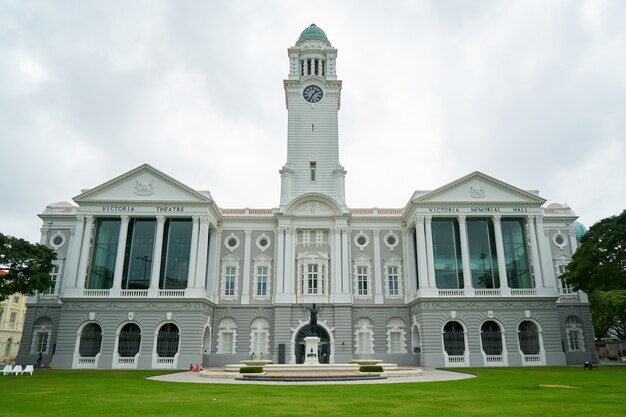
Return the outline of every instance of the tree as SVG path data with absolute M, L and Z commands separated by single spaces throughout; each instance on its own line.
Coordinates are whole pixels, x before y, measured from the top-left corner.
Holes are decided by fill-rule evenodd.
M 612 336 L 625 337 L 626 323 L 626 209 L 619 215 L 606 218 L 593 225 L 581 239 L 581 245 L 574 254 L 562 277 L 565 282 L 578 290 L 583 290 L 589 294 L 594 328 L 597 338 Z
M 39 244 L 32 244 L 23 239 L 0 234 L 0 269 L 6 273 L 0 276 L 0 301 L 15 293 L 19 293 L 32 296 L 35 292 L 45 292 L 53 283 L 50 276 L 53 266 L 53 262 L 56 258 L 56 253 L 46 246 Z
M 562 277 L 567 284 L 571 285 L 576 289 L 591 293 L 597 290 L 603 291 L 620 290 L 626 290 L 626 209 L 619 215 L 606 218 L 601 220 L 592 226 L 589 230 L 581 239 L 580 246 L 574 254 Z

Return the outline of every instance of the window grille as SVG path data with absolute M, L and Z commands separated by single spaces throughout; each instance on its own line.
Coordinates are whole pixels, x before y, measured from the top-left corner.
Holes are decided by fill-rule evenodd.
M 500 328 L 496 323 L 492 321 L 488 321 L 483 324 L 481 328 L 481 337 L 483 350 L 486 355 L 501 355 L 503 350 L 502 337 L 501 333 Z
M 262 296 L 268 295 L 267 294 L 267 285 L 268 271 L 268 267 L 264 266 L 260 266 L 262 267 L 257 267 L 257 295 Z
M 519 325 L 518 336 L 521 351 L 527 355 L 534 355 L 539 354 L 540 350 L 539 339 L 537 328 L 535 324 L 529 321 L 524 321 Z
M 396 266 L 389 266 L 388 269 L 388 277 L 389 295 L 398 295 L 399 293 L 398 276 L 398 267 Z
M 157 339 L 157 353 L 159 357 L 166 357 L 170 358 L 175 356 L 178 352 L 179 338 L 179 330 L 177 326 L 173 323 L 169 323 L 162 326 L 160 330 Z
M 444 345 L 444 349 L 448 355 L 463 355 L 465 351 L 464 331 L 461 325 L 457 322 L 448 322 L 445 326 L 443 335 Z
M 226 273 L 225 280 L 226 287 L 225 285 L 225 295 L 228 296 L 234 296 L 235 294 L 235 287 L 236 271 L 236 267 L 232 266 L 227 266 L 225 269 Z
M 120 357 L 133 357 L 139 352 L 141 340 L 141 332 L 139 328 L 136 324 L 130 323 L 123 327 L 121 333 L 120 331 L 118 346 L 118 353 Z
M 100 326 L 94 323 L 90 323 L 83 329 L 80 340 L 79 349 L 79 353 L 81 357 L 94 357 L 100 352 L 101 348 L 102 335 L 102 331 Z

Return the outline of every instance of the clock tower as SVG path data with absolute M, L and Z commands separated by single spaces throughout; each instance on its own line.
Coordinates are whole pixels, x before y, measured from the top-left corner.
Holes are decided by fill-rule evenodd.
M 305 194 L 317 193 L 332 198 L 343 211 L 347 212 L 345 200 L 345 176 L 346 172 L 339 162 L 338 143 L 338 113 L 340 102 L 342 82 L 336 77 L 336 64 L 337 50 L 333 48 L 323 30 L 313 24 L 302 32 L 295 46 L 288 49 L 290 64 L 289 77 L 284 82 L 286 105 L 288 112 L 288 149 L 287 162 L 281 170 L 281 193 L 280 208 L 283 212 L 295 198 Z

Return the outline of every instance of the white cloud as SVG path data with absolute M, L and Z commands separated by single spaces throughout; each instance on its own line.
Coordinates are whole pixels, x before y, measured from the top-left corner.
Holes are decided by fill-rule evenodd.
M 626 3 L 610 1 L 480 1 L 397 1 L 391 5 L 375 1 L 256 2 L 243 0 L 226 2 L 187 1 L 183 2 L 154 1 L 12 2 L 0 8 L 0 104 L 0 143 L 6 175 L 0 177 L 5 202 L 0 209 L 0 231 L 37 241 L 40 220 L 35 216 L 50 202 L 66 199 L 146 162 L 196 189 L 208 189 L 222 207 L 277 207 L 280 182 L 278 171 L 286 159 L 286 113 L 282 83 L 288 72 L 287 48 L 294 44 L 300 32 L 312 22 L 323 28 L 338 51 L 338 75 L 344 81 L 340 114 L 340 160 L 347 170 L 347 199 L 350 206 L 402 207 L 415 189 L 433 189 L 477 169 L 522 188 L 539 189 L 548 201 L 568 202 L 586 225 L 624 209 L 624 133 L 626 129 L 626 27 Z

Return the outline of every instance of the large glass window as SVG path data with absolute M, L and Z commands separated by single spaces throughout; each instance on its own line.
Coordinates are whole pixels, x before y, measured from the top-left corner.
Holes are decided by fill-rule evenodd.
M 474 288 L 499 288 L 500 286 L 498 270 L 495 237 L 493 224 L 490 219 L 467 219 L 467 230 L 472 284 Z
M 166 222 L 164 232 L 164 238 L 161 264 L 160 289 L 185 289 L 187 285 L 189 266 L 191 245 L 192 225 L 191 219 L 171 219 Z
M 125 254 L 125 264 L 122 288 L 127 289 L 148 289 L 150 285 L 153 257 L 155 232 L 156 228 L 156 219 L 132 219 L 129 228 Z
M 109 289 L 112 287 L 118 243 L 118 238 L 120 227 L 120 218 L 115 218 L 111 219 L 105 218 L 97 220 L 96 232 L 93 249 L 91 268 L 87 284 L 87 288 L 92 289 Z
M 513 218 L 505 219 L 503 218 L 501 222 L 503 240 L 508 283 L 511 288 L 534 288 L 533 280 L 530 273 L 526 240 L 524 219 L 518 218 Z
M 453 219 L 433 219 L 432 226 L 436 287 L 442 289 L 458 289 L 463 288 L 463 277 L 459 233 L 459 226 L 457 220 Z

